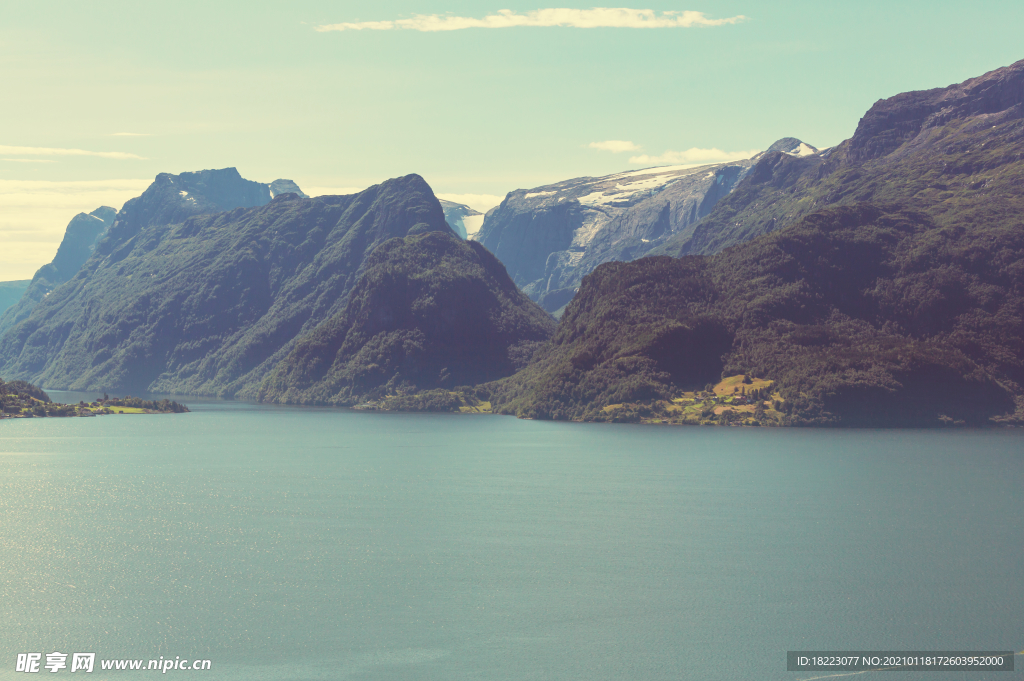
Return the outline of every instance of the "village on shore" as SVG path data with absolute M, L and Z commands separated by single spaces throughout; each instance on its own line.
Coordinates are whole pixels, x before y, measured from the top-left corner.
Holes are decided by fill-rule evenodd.
M 116 414 L 154 414 L 185 413 L 189 412 L 188 407 L 173 400 L 147 400 L 129 396 L 124 398 L 112 397 L 107 395 L 90 402 L 81 401 L 76 404 L 65 404 L 53 402 L 43 390 L 24 381 L 5 382 L 0 378 L 0 419 L 50 417 L 91 417 Z

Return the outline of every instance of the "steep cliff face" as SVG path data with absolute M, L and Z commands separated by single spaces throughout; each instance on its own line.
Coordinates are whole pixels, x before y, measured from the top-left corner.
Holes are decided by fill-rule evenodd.
M 188 217 L 196 207 L 184 202 L 193 195 L 197 206 L 224 204 L 226 193 L 212 191 L 212 198 L 192 193 L 199 187 L 167 175 L 124 209 L 125 220 L 117 234 L 109 234 L 76 277 L 40 302 L 29 317 L 0 338 L 0 365 L 5 378 L 27 378 L 51 388 L 141 390 L 181 393 L 252 396 L 264 376 L 289 351 L 295 339 L 342 309 L 369 252 L 390 238 L 434 231 L 450 233 L 440 206 L 422 177 L 412 175 L 375 186 L 357 195 L 302 199 L 293 193 L 281 194 L 267 205 Z M 235 173 L 223 173 L 224 184 L 256 202 L 266 196 L 266 185 L 238 182 Z M 185 216 L 182 222 L 159 225 L 158 220 Z M 211 181 L 204 186 L 216 189 L 219 183 Z
M 90 213 L 80 213 L 73 218 L 66 228 L 65 235 L 52 262 L 40 268 L 18 299 L 7 306 L 0 318 L 0 336 L 9 329 L 30 315 L 36 304 L 56 288 L 72 278 L 89 258 L 114 221 L 116 211 L 109 207 L 101 207 Z
M 373 251 L 344 311 L 326 321 L 298 341 L 293 351 L 262 384 L 259 394 L 260 401 L 311 404 L 352 404 L 362 399 L 381 397 L 399 390 L 421 390 L 475 384 L 509 375 L 514 372 L 516 348 L 548 339 L 555 329 L 554 320 L 518 290 L 499 261 L 477 242 L 462 242 L 450 234 L 436 232 L 389 240 Z
M 270 193 L 272 198 L 275 198 L 279 195 L 287 193 L 294 193 L 301 198 L 309 198 L 299 187 L 295 182 L 289 179 L 278 179 L 269 184 Z
M 818 171 L 829 154 L 829 150 L 802 155 L 770 149 L 758 157 L 754 166 L 728 196 L 723 196 L 699 223 L 686 232 L 673 235 L 649 251 L 650 255 L 712 254 L 732 245 L 743 242 L 772 231 L 824 205 L 824 202 L 799 201 L 809 187 L 817 181 Z

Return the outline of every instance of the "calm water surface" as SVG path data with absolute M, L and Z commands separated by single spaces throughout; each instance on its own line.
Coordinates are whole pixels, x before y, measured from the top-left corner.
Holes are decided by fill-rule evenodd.
M 638 427 L 532 422 L 503 417 L 381 414 L 265 407 L 232 403 L 195 403 L 189 415 L 0 421 L 0 679 L 31 678 L 13 672 L 17 652 L 96 652 L 99 658 L 209 658 L 212 672 L 167 672 L 171 678 L 299 680 L 364 679 L 492 680 L 807 679 L 823 675 L 785 672 L 786 650 L 1024 649 L 1024 431 L 848 431 Z M 1020 673 L 901 673 L 899 679 L 1017 679 Z M 130 678 L 139 672 L 97 672 L 87 678 Z

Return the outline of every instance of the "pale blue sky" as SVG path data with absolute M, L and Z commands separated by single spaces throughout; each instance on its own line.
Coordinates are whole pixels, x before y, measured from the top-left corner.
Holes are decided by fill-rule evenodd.
M 600 175 L 652 164 L 630 163 L 630 157 L 713 148 L 729 153 L 761 149 L 782 136 L 795 136 L 822 148 L 848 138 L 872 102 L 906 90 L 945 86 L 1023 58 L 1024 3 L 880 2 L 640 2 L 627 7 L 665 12 L 691 10 L 713 20 L 744 15 L 743 22 L 709 27 L 637 28 L 516 27 L 430 32 L 411 30 L 317 32 L 316 25 L 447 15 L 479 19 L 505 8 L 520 14 L 549 7 L 590 9 L 594 3 L 450 2 L 382 0 L 377 2 L 205 3 L 61 2 L 6 3 L 0 29 L 0 77 L 5 95 L 0 128 L 0 280 L 26 277 L 52 256 L 67 220 L 76 212 L 135 196 L 156 173 L 234 166 L 247 178 L 264 181 L 288 176 L 305 188 L 360 188 L 396 175 L 420 172 L 440 195 L 503 195 L 508 191 L 582 175 Z M 43 154 L 7 147 L 70 149 L 135 155 L 143 159 Z M 632 141 L 639 151 L 616 153 L 589 148 L 587 144 L 609 140 Z

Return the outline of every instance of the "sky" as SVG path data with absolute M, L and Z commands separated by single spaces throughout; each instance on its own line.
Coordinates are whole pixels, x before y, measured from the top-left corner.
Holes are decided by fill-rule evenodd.
M 639 2 L 620 7 L 557 0 L 553 3 L 405 0 L 260 3 L 230 1 L 155 3 L 101 1 L 85 3 L 12 0 L 5 4 L 0 39 L 0 281 L 28 278 L 54 255 L 67 223 L 76 213 L 107 205 L 117 207 L 143 191 L 157 173 L 235 167 L 249 180 L 293 179 L 310 195 L 354 192 L 391 177 L 419 172 L 439 195 L 485 211 L 513 189 L 664 164 L 704 163 L 745 157 L 791 135 L 823 149 L 851 136 L 861 116 L 875 101 L 904 91 L 943 87 L 1024 58 L 1018 31 L 1024 24 L 1024 3 L 993 0 L 979 3 L 910 0 L 850 3 L 741 1 Z

